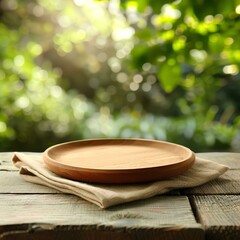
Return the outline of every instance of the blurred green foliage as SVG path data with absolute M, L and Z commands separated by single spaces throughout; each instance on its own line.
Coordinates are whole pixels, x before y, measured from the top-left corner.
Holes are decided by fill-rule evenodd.
M 151 0 L 133 1 L 88 1 L 78 0 L 68 1 L 60 0 L 54 1 L 0 0 L 0 151 L 14 150 L 41 151 L 49 146 L 60 142 L 86 138 L 119 137 L 128 138 L 137 137 L 164 140 L 178 143 L 190 147 L 193 151 L 230 150 L 232 146 L 236 152 L 240 148 L 237 139 L 240 123 L 240 73 L 240 43 L 239 39 L 240 19 L 240 0 L 220 2 L 215 1 L 155 1 Z

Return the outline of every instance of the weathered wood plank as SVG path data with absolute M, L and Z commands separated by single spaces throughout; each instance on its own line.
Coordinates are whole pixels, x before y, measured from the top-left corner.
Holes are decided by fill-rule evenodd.
M 206 239 L 217 240 L 239 240 L 240 236 L 240 195 L 211 195 L 209 196 L 194 196 L 191 200 L 193 207 L 196 212 L 196 215 L 202 225 L 205 227 Z
M 14 166 L 13 165 L 11 161 L 12 155 L 13 157 L 13 152 L 1 152 L 0 155 L 0 171 L 17 171 L 17 168 Z
M 181 190 L 182 194 L 193 195 L 204 195 L 223 194 L 240 194 L 240 170 L 228 170 L 228 171 L 217 179 L 216 179 L 205 184 L 194 188 L 185 189 Z
M 74 235 L 74 231 L 90 231 L 94 232 L 99 231 L 105 236 L 106 232 L 111 232 L 108 236 L 112 236 L 116 239 L 123 237 L 127 239 L 134 239 L 138 237 L 142 239 L 159 239 L 160 235 L 166 239 L 203 239 L 203 230 L 200 225 L 196 222 L 187 198 L 183 196 L 159 196 L 146 200 L 139 201 L 114 207 L 104 210 L 77 197 L 63 194 L 42 194 L 38 195 L 32 194 L 28 195 L 14 194 L 0 194 L 0 219 L 2 219 L 0 225 L 0 233 L 5 237 L 13 231 L 8 230 L 10 226 L 26 224 L 25 232 L 35 232 L 36 228 L 39 231 L 62 231 L 67 230 Z M 21 234 L 25 234 L 22 228 Z M 107 238 L 102 237 L 102 239 L 111 239 Z M 2 239 L 11 239 L 6 237 Z
M 19 176 L 18 172 L 6 171 L 2 171 L 0 174 L 0 193 L 60 193 L 60 192 L 54 189 L 44 186 L 31 183 L 25 181 Z
M 197 224 L 186 196 L 158 196 L 154 198 L 118 206 L 105 210 L 100 209 L 96 206 L 85 201 L 75 196 L 58 193 L 59 194 L 50 194 L 57 191 L 45 187 L 25 182 L 18 176 L 17 169 L 12 165 L 11 161 L 12 153 L 0 153 L 0 193 L 8 193 L 0 195 L 0 239 L 44 239 L 91 239 L 112 239 L 203 239 L 203 231 L 200 224 Z M 239 188 L 240 176 L 239 172 L 240 166 L 240 153 L 199 153 L 198 156 L 227 165 L 231 169 L 218 179 L 196 188 L 183 190 L 182 194 L 196 195 L 190 197 L 194 212 L 199 221 L 205 228 L 205 235 L 206 239 L 239 239 L 240 233 L 240 203 Z
M 221 152 L 220 152 L 214 152 L 210 153 L 197 153 L 196 155 L 200 157 L 220 163 L 227 166 L 231 169 L 240 169 L 240 153 Z
M 87 230 L 81 230 L 69 228 L 68 230 L 67 228 L 63 230 L 44 230 L 38 231 L 40 230 L 34 231 L 12 232 L 8 232 L 1 236 L 0 237 L 1 240 L 33 240 L 31 239 L 38 240 L 73 240 L 79 239 L 90 240 L 132 240 L 136 239 L 157 240 L 163 239 L 165 240 L 188 239 L 192 239 L 197 240 L 204 239 L 201 232 L 201 236 L 193 229 L 181 229 L 179 232 L 176 228 L 174 231 L 170 229 L 154 229 L 156 230 L 148 229 L 132 229 L 127 231 L 123 230 L 120 231 L 115 229 L 103 230 L 99 229 Z
M 79 224 L 88 225 L 105 223 L 109 223 L 119 225 L 123 225 L 127 222 L 128 227 L 134 227 L 142 226 L 154 228 L 160 225 L 172 224 L 176 225 L 178 224 L 182 225 L 183 223 L 189 225 L 196 223 L 191 211 L 191 208 L 187 198 L 183 196 L 160 196 L 145 200 L 113 207 L 103 210 L 93 204 L 71 195 L 61 194 L 40 194 L 42 195 L 34 194 L 27 195 L 23 194 L 7 194 L 9 195 L 0 194 L 0 212 L 2 220 L 0 224 L 10 224 L 36 222 L 41 222 L 60 225 L 63 224 Z M 26 216 L 25 212 L 30 212 L 32 215 Z
M 14 152 L 0 152 L 0 171 L 18 171 L 18 170 L 12 163 L 12 161 L 11 161 L 14 154 Z M 32 152 L 25 152 L 25 154 L 34 154 L 38 155 L 42 153 Z

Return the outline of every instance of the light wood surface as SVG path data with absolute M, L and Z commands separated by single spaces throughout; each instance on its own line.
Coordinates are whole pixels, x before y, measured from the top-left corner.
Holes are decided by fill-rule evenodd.
M 239 193 L 240 185 L 240 153 L 202 153 L 197 155 L 229 166 L 230 170 L 226 172 L 223 176 L 200 187 L 181 191 L 175 194 L 157 196 L 153 198 L 122 205 L 104 210 L 75 196 L 60 193 L 54 190 L 38 185 L 25 182 L 19 177 L 18 173 L 11 163 L 12 153 L 0 153 L 0 240 L 51 239 L 123 239 L 154 239 L 177 240 L 181 239 L 186 240 L 192 239 L 201 240 L 205 239 L 218 240 L 238 240 L 240 235 L 240 197 Z
M 44 159 L 50 170 L 62 176 L 76 180 L 99 183 L 132 183 L 154 181 L 168 178 L 179 175 L 191 167 L 195 159 L 195 157 L 191 150 L 180 145 L 154 140 L 132 139 L 100 139 L 96 140 L 92 140 L 78 141 L 61 144 L 51 147 L 44 152 Z
M 56 231 L 57 229 L 63 231 L 66 229 L 70 232 L 77 230 L 83 234 L 86 230 L 95 232 L 95 237 L 85 239 L 122 239 L 118 236 L 124 237 L 125 236 L 129 239 L 152 239 L 162 237 L 165 239 L 173 239 L 174 234 L 178 239 L 203 239 L 203 230 L 200 224 L 196 222 L 187 198 L 183 196 L 171 196 L 157 197 L 150 199 L 127 204 L 121 206 L 113 207 L 107 210 L 103 210 L 94 205 L 87 202 L 75 196 L 59 194 L 58 195 L 32 194 L 30 199 L 28 195 L 19 195 L 0 195 L 0 206 L 5 210 L 0 213 L 2 218 L 1 225 L 9 226 L 12 225 L 25 225 L 25 229 L 22 229 L 21 232 L 28 231 L 37 235 L 41 231 L 49 230 Z M 105 238 L 101 238 L 101 231 L 108 232 L 105 236 Z M 11 237 L 14 236 L 12 231 L 10 231 Z M 0 228 L 0 233 L 4 230 Z M 175 215 L 178 211 L 178 216 Z

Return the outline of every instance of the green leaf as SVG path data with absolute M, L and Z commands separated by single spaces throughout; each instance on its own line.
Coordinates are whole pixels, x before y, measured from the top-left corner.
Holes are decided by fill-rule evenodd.
M 132 62 L 134 66 L 134 67 L 141 68 L 144 63 L 148 62 L 148 54 L 149 48 L 147 44 L 142 44 L 140 45 L 141 44 L 137 45 L 132 51 L 131 54 Z
M 136 31 L 135 37 L 136 37 L 141 40 L 147 41 L 152 40 L 154 36 L 152 32 L 149 28 L 144 28 L 146 29 L 140 30 L 137 32 Z
M 180 64 L 176 63 L 173 65 L 172 65 L 169 60 L 168 62 L 164 62 L 162 65 L 161 63 L 157 76 L 158 74 L 158 78 L 163 89 L 168 93 L 172 92 L 179 83 L 181 80 L 181 69 Z

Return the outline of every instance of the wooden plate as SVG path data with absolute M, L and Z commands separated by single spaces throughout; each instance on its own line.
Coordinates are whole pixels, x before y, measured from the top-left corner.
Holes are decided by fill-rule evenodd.
M 48 168 L 53 172 L 61 176 L 71 179 L 85 182 L 118 184 L 127 183 L 134 183 L 154 181 L 165 179 L 181 174 L 191 167 L 195 159 L 194 153 L 189 149 L 180 145 L 156 140 L 134 139 L 97 139 L 93 140 L 84 140 L 64 143 L 50 147 L 43 153 L 44 160 Z

